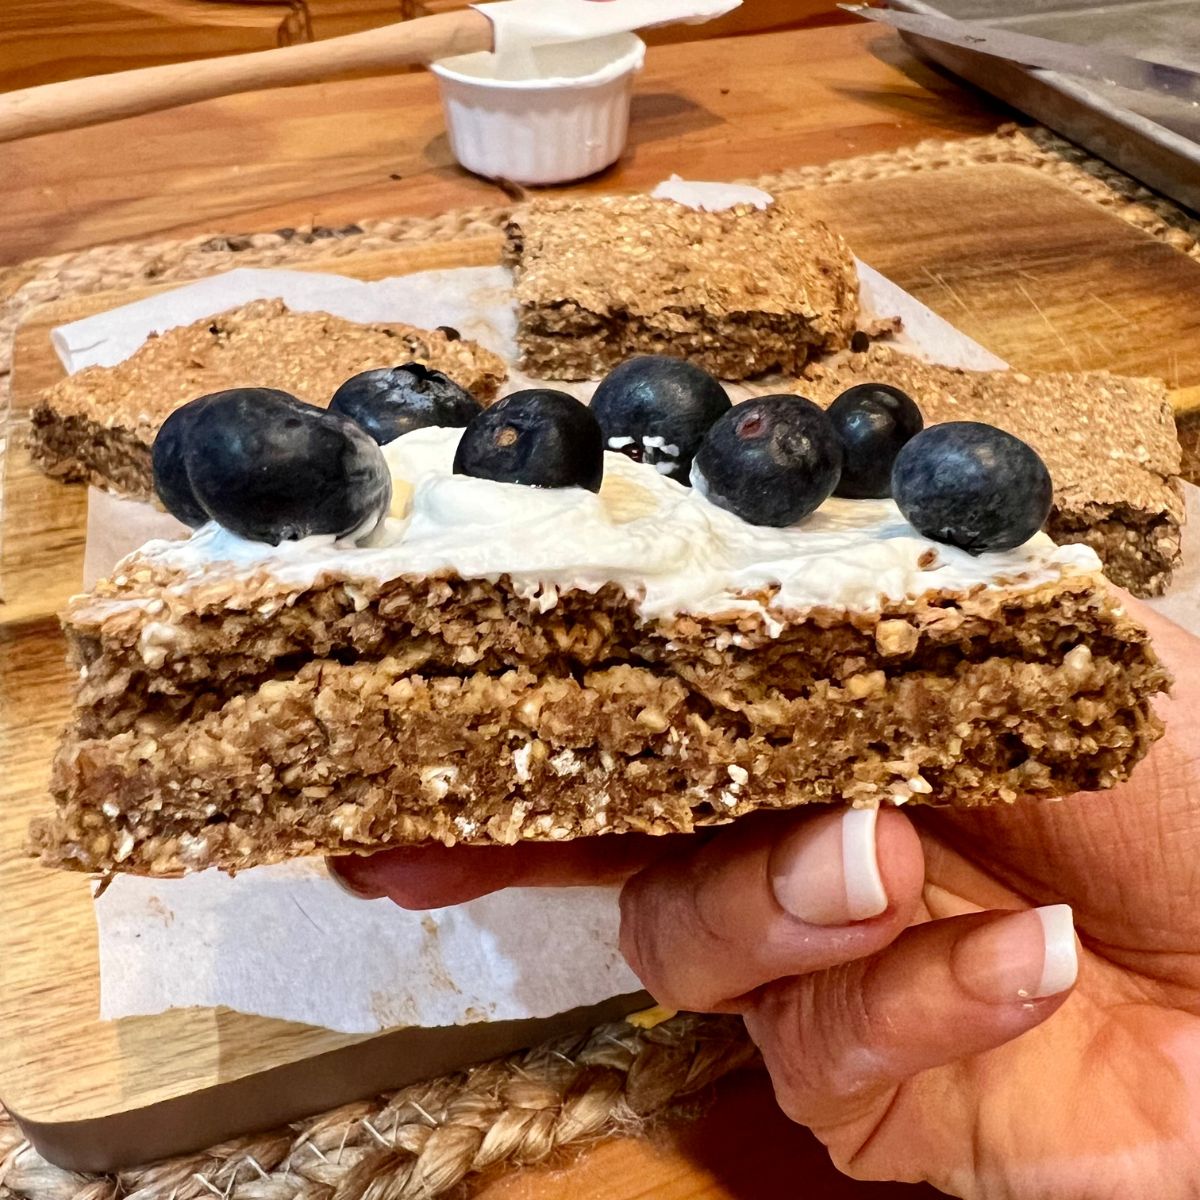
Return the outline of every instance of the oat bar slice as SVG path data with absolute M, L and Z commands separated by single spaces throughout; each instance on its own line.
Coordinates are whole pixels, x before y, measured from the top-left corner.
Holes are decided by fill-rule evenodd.
M 141 499 L 153 494 L 150 448 L 159 427 L 173 410 L 201 395 L 233 387 L 256 386 L 283 389 L 308 402 L 325 406 L 341 383 L 360 371 L 414 361 L 444 373 L 485 403 L 494 398 L 508 371 L 502 358 L 472 341 L 458 338 L 453 331 L 427 330 L 399 323 L 360 324 L 321 312 L 293 312 L 280 300 L 262 300 L 150 337 L 134 355 L 115 367 L 88 367 L 46 390 L 33 410 L 30 443 L 33 459 L 47 474 L 67 480 L 79 480 Z
M 522 368 L 540 377 L 578 380 L 598 377 L 634 353 L 667 353 L 685 357 L 719 377 L 736 381 L 775 370 L 795 374 L 812 355 L 847 347 L 858 317 L 858 282 L 854 260 L 842 239 L 790 198 L 777 199 L 763 211 L 746 204 L 715 213 L 697 211 L 674 201 L 632 196 L 535 202 L 515 213 L 508 227 L 506 257 L 515 270 L 519 345 Z
M 312 538 L 278 547 L 242 541 L 211 523 L 183 541 L 150 543 L 66 612 L 64 624 L 78 677 L 74 714 L 53 768 L 54 813 L 35 824 L 32 842 L 46 863 L 88 871 L 168 874 L 214 866 L 231 871 L 302 855 L 364 853 L 400 843 L 501 844 L 635 831 L 662 834 L 726 822 L 748 812 L 822 802 L 868 805 L 933 801 L 968 806 L 1109 787 L 1125 779 L 1161 730 L 1150 701 L 1167 680 L 1144 631 L 1105 582 L 1088 546 L 1057 546 L 1043 533 L 1016 549 L 974 556 L 920 537 L 889 500 L 829 500 L 803 524 L 778 530 L 749 525 L 641 463 L 607 453 L 601 490 L 524 488 L 451 474 L 457 429 L 412 432 L 383 448 L 394 478 L 412 483 L 411 507 L 369 548 Z
M 1055 486 L 1054 505 L 1046 530 L 1057 543 L 1085 543 L 1097 552 L 1110 579 L 1141 597 L 1163 594 L 1181 558 L 1181 529 L 1184 513 L 1179 476 L 1182 452 L 1165 386 L 1157 379 L 1120 377 L 1103 371 L 1026 373 L 1013 370 L 974 372 L 930 364 L 877 344 L 866 351 L 811 365 L 798 391 L 825 405 L 847 388 L 865 382 L 889 383 L 918 398 L 926 424 L 965 420 L 991 423 L 1028 442 L 1046 462 Z

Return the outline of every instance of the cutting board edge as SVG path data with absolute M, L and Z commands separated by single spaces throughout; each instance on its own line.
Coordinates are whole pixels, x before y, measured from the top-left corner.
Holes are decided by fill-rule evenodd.
M 268 1129 L 429 1078 L 614 1021 L 654 1004 L 645 991 L 630 993 L 548 1017 L 432 1028 L 408 1028 L 366 1036 L 352 1044 L 142 1107 L 120 1110 L 81 1120 L 40 1120 L 12 1108 L 8 1110 L 34 1148 L 47 1160 L 67 1170 L 104 1173 L 166 1157 L 190 1153 L 227 1140 Z

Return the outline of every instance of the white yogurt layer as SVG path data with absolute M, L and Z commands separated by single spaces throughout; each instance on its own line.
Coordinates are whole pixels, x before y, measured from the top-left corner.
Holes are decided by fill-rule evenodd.
M 709 614 L 739 609 L 764 611 L 764 605 L 744 593 L 778 588 L 769 609 L 787 613 L 820 606 L 870 613 L 881 605 L 939 590 L 960 591 L 983 586 L 1033 587 L 1069 572 L 1100 570 L 1097 555 L 1085 545 L 1057 546 L 1043 533 L 1013 551 L 973 555 L 919 536 L 890 500 L 829 500 L 806 521 L 784 530 L 753 526 L 708 502 L 697 492 L 619 454 L 606 453 L 604 482 L 599 495 L 579 488 L 541 489 L 453 475 L 451 466 L 461 430 L 432 428 L 411 432 L 383 448 L 394 479 L 413 485 L 411 508 L 405 519 L 387 518 L 365 546 L 318 536 L 274 546 L 246 540 L 210 522 L 184 541 L 150 541 L 140 553 L 160 563 L 196 575 L 217 561 L 245 570 L 265 569 L 287 586 L 302 590 L 322 577 L 372 582 L 451 571 L 462 577 L 492 579 L 505 575 L 547 611 L 563 590 L 596 591 L 609 582 L 621 585 L 647 619 L 682 613 Z

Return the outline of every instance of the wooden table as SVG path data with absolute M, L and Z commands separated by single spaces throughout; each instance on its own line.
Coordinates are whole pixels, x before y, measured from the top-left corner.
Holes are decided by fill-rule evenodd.
M 158 238 L 204 231 L 250 232 L 310 222 L 334 226 L 369 217 L 437 213 L 450 207 L 503 202 L 499 188 L 463 174 L 451 162 L 431 81 L 423 75 L 346 82 L 223 100 L 77 133 L 53 135 L 5 148 L 6 199 L 0 210 L 0 263 L 121 239 Z M 989 132 L 1006 116 L 913 61 L 890 35 L 852 26 L 656 48 L 639 83 L 631 152 L 616 169 L 582 186 L 590 190 L 643 188 L 675 170 L 699 178 L 732 178 L 908 145 L 928 137 L 951 138 Z M 1200 383 L 1200 353 L 1182 334 L 1200 331 L 1200 270 L 1102 212 L 1080 209 L 1068 191 L 1043 186 L 1039 221 L 1013 220 L 1011 229 L 978 228 L 937 208 L 919 185 L 905 191 L 903 213 L 875 211 L 849 187 L 825 199 L 851 223 L 860 253 L 964 328 L 1023 366 L 1099 365 L 1109 357 L 1127 369 L 1153 370 L 1158 349 L 1145 334 L 1158 318 L 1150 298 L 1162 293 L 1176 309 L 1171 335 L 1183 354 L 1180 383 Z M 921 1195 L 921 1189 L 854 1185 L 836 1176 L 811 1138 L 774 1110 L 764 1080 L 753 1076 L 728 1081 L 713 1112 L 701 1122 L 642 1141 L 618 1141 L 595 1148 L 570 1169 L 528 1171 L 497 1181 L 478 1193 L 492 1200 L 553 1200 L 580 1197 L 627 1200 L 642 1196 L 744 1200 L 795 1192 L 832 1197 Z M 6 624 L 0 608 L 0 640 L 18 644 L 22 662 L 58 652 L 54 625 L 22 604 L 25 620 Z M 1133 273 L 1139 282 L 1127 336 L 1064 344 L 1059 319 L 1076 331 L 1103 329 L 1126 300 L 1110 282 Z M 1006 299 L 1008 272 L 1021 273 L 1050 332 L 1038 340 L 1035 321 L 1018 321 Z M 1107 268 L 1094 267 L 1092 250 L 1106 250 Z M 894 237 L 898 218 L 906 237 Z
M 401 75 L 240 96 L 72 133 L 48 135 L 0 148 L 6 195 L 0 210 L 0 264 L 102 242 L 197 233 L 266 231 L 308 222 L 336 226 L 372 217 L 436 214 L 455 207 L 508 202 L 500 188 L 460 172 L 451 159 L 434 86 L 427 75 Z M 894 148 L 921 140 L 991 132 L 1001 117 L 906 55 L 893 35 L 858 25 L 656 47 L 637 86 L 630 152 L 617 169 L 583 185 L 590 190 L 650 187 L 675 170 L 697 178 L 730 178 Z

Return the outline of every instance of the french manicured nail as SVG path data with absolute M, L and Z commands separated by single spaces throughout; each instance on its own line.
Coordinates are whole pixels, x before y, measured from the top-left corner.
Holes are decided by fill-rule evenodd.
M 1078 961 L 1072 911 L 1069 905 L 1058 904 L 1010 914 L 971 930 L 955 945 L 952 956 L 952 970 L 959 983 L 975 997 L 992 1003 L 1018 1002 L 1056 995 L 1070 988 L 1077 978 Z
M 844 925 L 878 916 L 887 909 L 888 900 L 879 869 L 876 838 L 877 809 L 847 809 L 838 816 L 822 816 L 800 827 L 771 857 L 772 888 L 779 905 L 793 916 L 809 924 L 824 926 Z
M 338 859 L 325 858 L 326 874 L 341 890 L 357 899 L 368 900 L 381 898 L 386 894 L 376 888 L 362 885 L 351 875 L 343 874 L 344 868 Z

